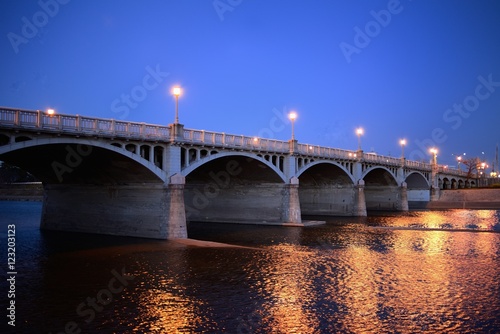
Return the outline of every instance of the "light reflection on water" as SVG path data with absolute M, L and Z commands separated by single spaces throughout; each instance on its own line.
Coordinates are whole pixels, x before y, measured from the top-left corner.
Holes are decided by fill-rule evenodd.
M 399 333 L 439 332 L 448 333 L 500 332 L 500 254 L 499 211 L 470 211 L 466 210 L 424 211 L 359 218 L 328 218 L 327 225 L 305 228 L 191 223 L 189 229 L 190 237 L 255 247 L 261 249 L 188 247 L 166 241 L 61 233 L 40 233 L 38 227 L 39 203 L 4 203 L 0 202 L 2 234 L 7 224 L 16 223 L 19 227 L 19 272 L 23 273 L 18 286 L 18 332 L 60 332 L 68 321 L 75 321 L 84 332 L 151 333 Z M 87 297 L 94 296 L 107 285 L 113 268 L 125 268 L 136 278 L 88 324 L 75 312 L 76 306 Z M 0 290 L 7 291 L 3 281 Z
M 385 217 L 370 217 L 369 220 L 373 219 L 375 225 L 386 226 L 423 228 L 434 229 L 445 229 L 449 230 L 460 229 L 464 229 L 480 231 L 495 231 L 500 232 L 500 213 L 496 210 L 466 210 L 456 209 L 458 210 L 436 211 L 417 211 L 399 215 L 389 215 Z

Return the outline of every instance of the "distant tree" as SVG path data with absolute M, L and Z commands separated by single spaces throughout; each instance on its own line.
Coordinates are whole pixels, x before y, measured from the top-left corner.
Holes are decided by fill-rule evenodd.
M 37 181 L 35 177 L 29 173 L 15 166 L 10 165 L 4 162 L 0 162 L 0 183 L 26 182 L 32 182 Z
M 475 175 L 477 175 L 478 169 L 478 167 L 481 163 L 479 158 L 477 157 L 473 157 L 475 158 L 466 159 L 462 161 L 462 163 L 465 167 L 466 173 L 467 171 L 466 181 L 470 181 L 468 180 L 474 178 Z

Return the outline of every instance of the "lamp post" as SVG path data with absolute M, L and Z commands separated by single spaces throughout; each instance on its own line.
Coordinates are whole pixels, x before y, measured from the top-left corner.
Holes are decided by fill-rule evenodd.
M 402 157 L 404 160 L 404 148 L 406 144 L 407 144 L 406 139 L 401 139 L 400 142 L 400 144 L 402 148 Z
M 295 140 L 294 131 L 294 121 L 295 121 L 297 117 L 297 113 L 293 111 L 291 112 L 290 112 L 288 116 L 291 122 L 292 128 L 292 141 Z
M 458 156 L 457 159 L 457 169 L 461 170 L 460 168 L 460 164 L 462 160 L 462 156 Z
M 364 132 L 363 128 L 357 128 L 356 131 L 356 133 L 358 137 L 358 150 L 361 151 L 361 137 L 364 133 Z
M 431 196 L 430 200 L 433 201 L 439 199 L 439 182 L 437 176 L 438 172 L 437 157 L 438 150 L 436 148 L 432 148 L 428 151 L 432 154 L 431 171 L 431 181 L 432 179 L 431 186 Z
M 432 148 L 429 150 L 433 157 L 432 159 L 432 163 L 433 165 L 437 165 L 437 156 L 438 150 L 436 148 Z
M 55 113 L 55 110 L 52 108 L 48 108 L 46 112 L 49 116 L 48 123 L 50 125 L 52 125 L 53 122 L 52 117 Z
M 178 112 L 178 99 L 181 93 L 181 88 L 177 86 L 172 89 L 172 92 L 176 99 L 176 100 L 175 119 L 174 124 L 178 124 L 179 123 Z

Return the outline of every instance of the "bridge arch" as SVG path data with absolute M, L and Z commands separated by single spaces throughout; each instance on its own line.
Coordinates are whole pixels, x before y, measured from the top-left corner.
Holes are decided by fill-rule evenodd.
M 426 208 L 427 204 L 430 200 L 430 188 L 431 184 L 424 174 L 418 171 L 414 171 L 409 173 L 406 177 L 405 181 L 407 185 L 407 193 L 408 207 L 411 209 L 422 209 Z
M 181 170 L 181 174 L 185 177 L 184 198 L 188 221 L 203 222 L 232 222 L 281 224 L 286 219 L 287 209 L 290 205 L 287 194 L 292 186 L 286 179 L 283 173 L 268 161 L 256 155 L 240 152 L 221 152 L 206 156 Z
M 302 214 L 311 215 L 344 216 L 352 216 L 354 213 L 356 202 L 354 183 L 354 179 L 351 173 L 341 164 L 332 161 L 324 160 L 318 160 L 310 163 L 300 169 L 297 175 L 300 181 L 298 190 L 300 203 Z
M 96 161 L 105 156 L 104 152 L 111 152 L 116 153 L 115 157 L 121 157 L 120 161 L 115 164 L 114 168 L 122 170 L 123 174 L 130 173 L 124 166 L 119 166 L 120 163 L 124 164 L 132 162 L 136 166 L 138 165 L 144 168 L 147 172 L 143 172 L 141 176 L 149 175 L 146 179 L 150 182 L 157 182 L 168 183 L 167 174 L 151 162 L 138 155 L 116 146 L 110 143 L 92 139 L 73 138 L 69 137 L 67 138 L 36 138 L 7 144 L 0 146 L 0 159 L 17 166 L 26 170 L 33 169 L 35 164 L 34 160 L 40 160 L 36 162 L 43 181 L 44 179 L 50 183 L 62 183 L 61 178 L 58 178 L 56 170 L 59 168 L 60 172 L 78 170 L 79 161 L 83 162 L 92 160 Z M 53 156 L 44 154 L 42 147 L 50 147 Z M 94 171 L 99 168 L 105 168 L 97 163 L 93 163 Z M 84 149 L 83 146 L 89 147 L 92 149 Z M 99 149 L 99 152 L 94 152 L 95 148 Z M 23 154 L 20 152 L 29 152 L 30 154 Z M 107 171 L 99 170 L 102 173 Z
M 424 174 L 418 171 L 415 171 L 410 173 L 406 176 L 405 181 L 407 184 L 408 189 L 428 189 L 430 188 L 430 184 Z
M 322 164 L 327 164 L 332 165 L 337 167 L 344 172 L 346 176 L 350 179 L 353 184 L 355 183 L 355 180 L 351 172 L 344 167 L 344 166 L 339 163 L 334 161 L 324 160 L 317 160 L 306 165 L 297 172 L 296 177 L 300 178 L 301 175 L 309 170 L 313 167 Z
M 390 184 L 398 185 L 397 177 L 393 173 L 392 171 L 384 166 L 373 166 L 363 171 L 361 179 L 362 179 L 366 182 L 375 181 L 383 185 L 392 185 Z M 383 180 L 385 182 L 379 182 Z M 368 176 L 368 181 L 367 179 Z
M 288 181 L 284 173 L 270 162 L 263 158 L 255 154 L 244 152 L 220 152 L 211 155 L 207 155 L 201 159 L 182 169 L 181 174 L 186 177 L 191 173 L 200 167 L 212 161 L 223 158 L 230 157 L 243 157 L 247 158 L 247 161 L 251 161 L 248 159 L 256 160 L 270 168 L 284 183 L 287 183 Z
M 373 166 L 364 171 L 362 179 L 364 180 L 365 187 L 364 190 L 367 210 L 388 210 L 392 211 L 401 209 L 401 188 L 398 183 L 398 181 L 394 174 L 387 168 L 383 166 Z

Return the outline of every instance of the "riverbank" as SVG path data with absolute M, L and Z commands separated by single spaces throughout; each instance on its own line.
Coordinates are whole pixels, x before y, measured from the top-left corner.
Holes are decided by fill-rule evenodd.
M 441 190 L 439 200 L 428 203 L 427 208 L 430 209 L 500 209 L 500 189 L 496 188 L 472 188 L 469 189 Z

